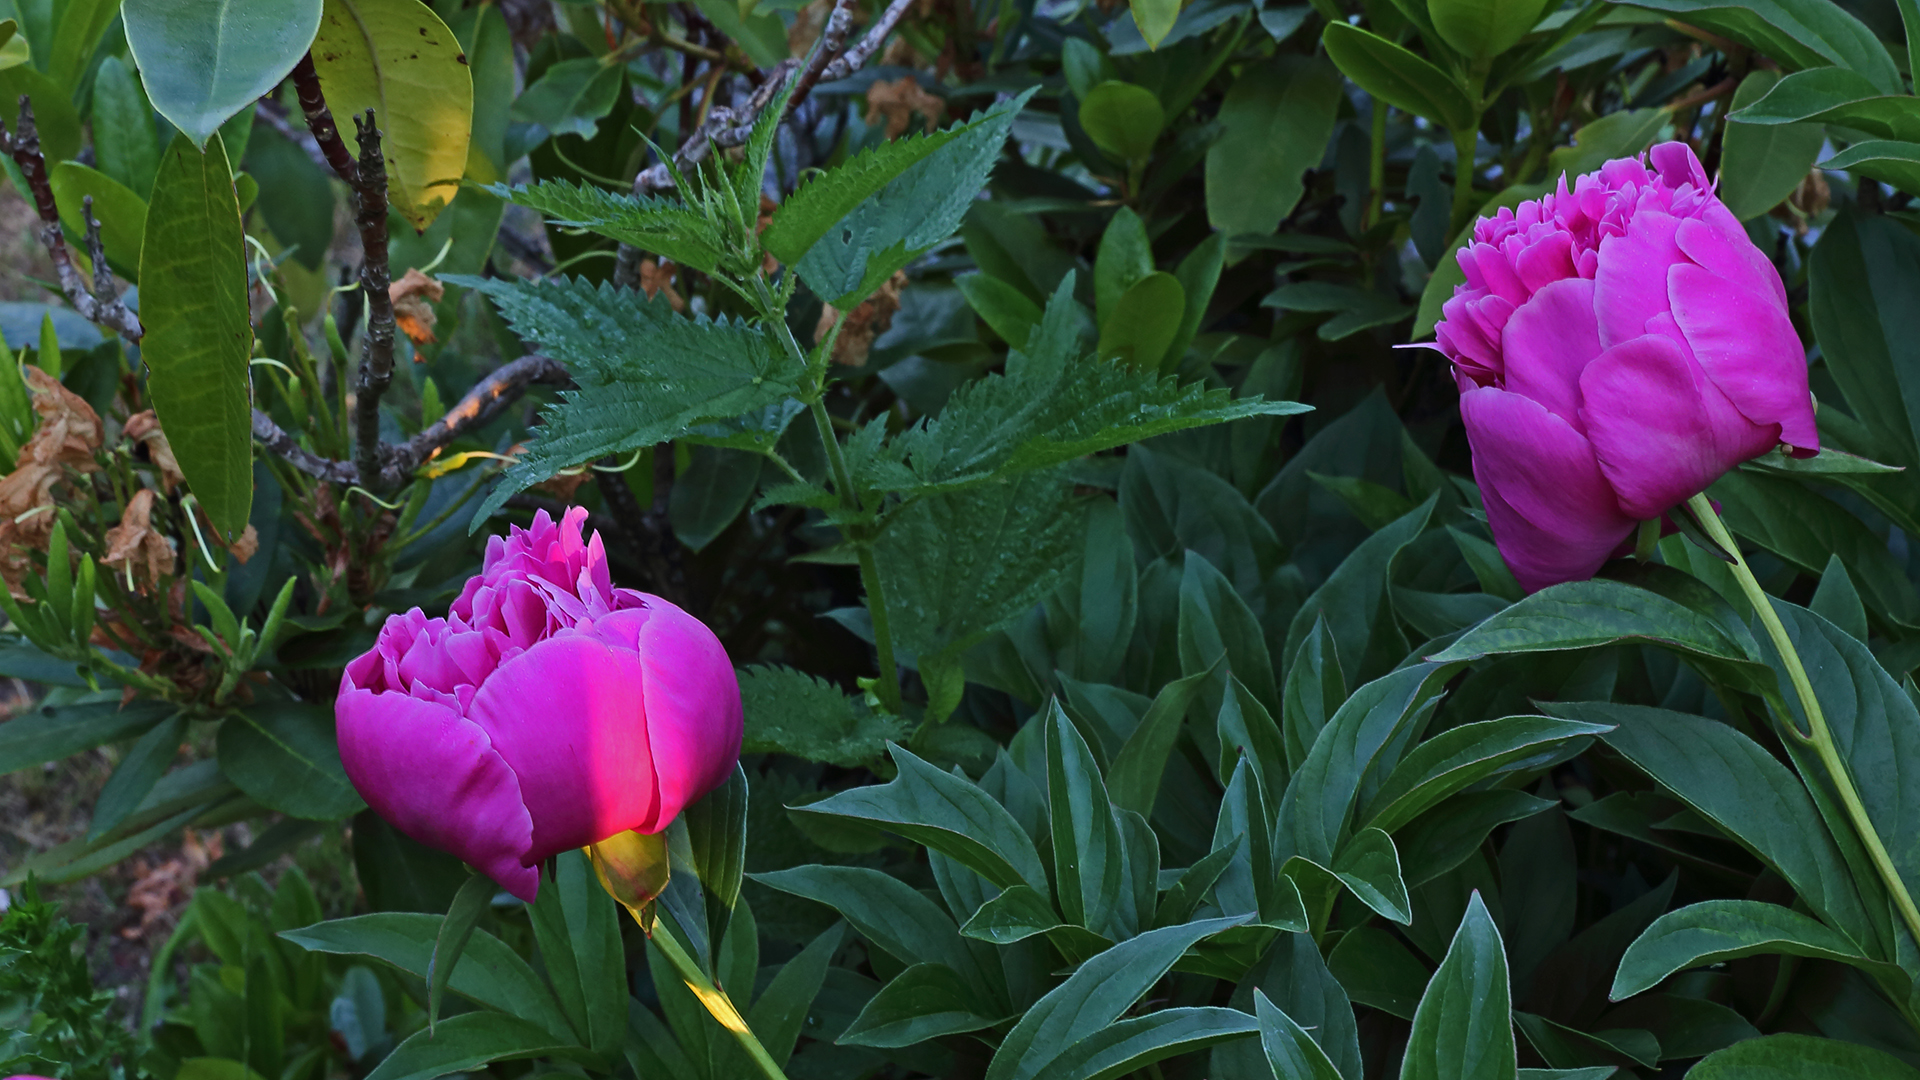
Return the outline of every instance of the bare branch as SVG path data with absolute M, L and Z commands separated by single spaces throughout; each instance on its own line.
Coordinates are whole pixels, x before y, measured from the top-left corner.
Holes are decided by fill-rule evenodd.
M 0 151 L 6 152 L 18 166 L 34 198 L 35 208 L 41 222 L 39 237 L 53 263 L 60 288 L 71 306 L 85 319 L 116 332 L 131 342 L 140 341 L 145 329 L 137 317 L 117 299 L 99 236 L 99 225 L 91 213 L 91 199 L 84 202 L 89 256 L 94 268 L 94 291 L 90 291 L 66 244 L 39 139 L 29 98 L 24 94 L 19 98 L 18 133 L 12 136 L 0 120 Z
M 831 82 L 846 78 L 862 67 L 884 42 L 915 0 L 893 0 L 882 15 L 867 31 L 858 44 L 841 57 L 828 65 L 822 75 L 823 81 Z
M 437 421 L 399 447 L 390 448 L 382 475 L 390 488 L 403 483 L 435 452 L 467 431 L 485 425 L 520 398 L 530 386 L 537 384 L 561 385 L 569 381 L 568 373 L 560 363 L 544 355 L 530 354 L 500 367 L 481 380 Z
M 381 447 L 382 463 L 379 478 L 388 490 L 403 485 L 437 451 L 469 431 L 485 425 L 518 400 L 532 384 L 565 385 L 570 379 L 563 366 L 545 355 L 530 354 L 509 363 L 488 374 L 447 411 L 445 415 L 403 445 Z M 261 411 L 253 411 L 252 428 L 255 439 L 303 473 L 328 482 L 364 485 L 364 474 L 356 463 L 320 457 L 302 448 L 295 439 Z
M 355 389 L 354 419 L 355 437 L 354 458 L 363 486 L 377 491 L 382 485 L 382 446 L 379 436 L 379 402 L 392 380 L 395 333 L 395 318 L 391 300 L 387 218 L 388 200 L 380 137 L 372 108 L 355 118 L 356 138 L 361 152 L 354 168 L 356 221 L 364 248 L 360 282 L 367 301 L 368 317 L 362 338 L 362 357 Z
M 269 451 L 284 459 L 297 470 L 322 481 L 344 485 L 355 484 L 358 479 L 358 472 L 351 463 L 319 457 L 299 446 L 294 437 L 282 429 L 265 413 L 255 408 L 251 417 L 253 438 Z
M 302 56 L 291 74 L 306 122 L 324 159 L 342 179 L 357 187 L 354 161 L 342 139 L 326 102 L 310 53 Z
M 853 0 L 836 0 L 825 24 L 819 44 L 798 81 L 787 107 L 789 112 L 803 103 L 829 66 L 839 58 L 852 25 Z

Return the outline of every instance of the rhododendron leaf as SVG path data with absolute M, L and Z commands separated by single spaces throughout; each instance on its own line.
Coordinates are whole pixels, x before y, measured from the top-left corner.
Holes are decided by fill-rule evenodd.
M 545 970 L 561 1005 L 584 1044 L 609 1061 L 616 1055 L 626 1030 L 627 997 L 624 956 L 621 946 L 618 910 L 612 897 L 602 888 L 585 854 L 576 850 L 561 853 L 554 862 L 556 873 L 543 886 L 528 911 Z
M 463 883 L 439 929 L 428 965 L 429 1003 L 429 1031 L 436 1027 L 441 1004 L 452 974 L 472 935 L 479 916 L 485 911 L 498 887 L 489 877 L 475 873 Z
M 1666 13 L 1678 20 L 1741 43 L 1777 61 L 1790 70 L 1836 65 L 1861 74 L 1886 94 L 1898 94 L 1903 88 L 1898 70 L 1884 46 L 1866 25 L 1839 5 L 1790 0 L 1633 0 L 1633 5 Z
M 1618 1001 L 1650 988 L 1677 971 L 1754 955 L 1791 955 L 1838 961 L 1856 966 L 1884 984 L 1895 986 L 1903 997 L 1910 979 L 1894 965 L 1870 960 L 1844 935 L 1799 912 L 1778 905 L 1749 900 L 1710 900 L 1669 912 L 1653 922 L 1626 950 L 1609 992 L 1610 999 Z
M 789 808 L 794 812 L 856 819 L 896 833 L 940 851 L 1002 888 L 1024 883 L 1038 889 L 1048 889 L 1048 878 L 1033 842 L 1010 812 L 976 784 L 945 772 L 897 746 L 889 746 L 899 774 L 886 785 L 851 788 L 822 801 Z
M 1776 82 L 1765 96 L 1728 115 L 1730 121 L 1753 125 L 1795 124 L 1802 121 L 1843 125 L 1883 139 L 1920 141 L 1920 115 L 1914 111 L 1910 95 L 1887 95 L 1864 76 L 1845 67 L 1820 67 L 1794 73 Z
M 1475 124 L 1477 113 L 1473 103 L 1453 78 L 1432 63 L 1383 37 L 1343 22 L 1331 22 L 1322 34 L 1328 55 L 1344 74 L 1377 99 L 1455 131 L 1467 130 Z
M 122 5 L 127 44 L 154 108 L 202 148 L 220 125 L 274 89 L 308 49 L 320 24 L 323 4 L 315 0 L 259 0 L 208 7 L 193 0 L 136 0 Z M 90 42 L 79 62 L 92 58 Z M 110 14 L 113 7 L 101 4 L 100 9 Z M 34 41 L 36 53 L 44 42 Z
M 909 730 L 902 719 L 870 709 L 861 698 L 851 697 L 825 681 L 783 666 L 752 666 L 739 671 L 745 726 L 742 753 L 780 753 L 819 763 L 852 769 L 872 762 L 884 753 L 887 741 L 906 739 Z
M 1218 119 L 1225 133 L 1207 149 L 1204 177 L 1208 220 L 1216 229 L 1227 234 L 1271 235 L 1304 195 L 1304 174 L 1324 158 L 1341 97 L 1340 72 L 1325 60 L 1284 53 L 1266 64 L 1246 69 L 1226 92 Z
M 476 529 L 511 495 L 569 466 L 613 454 L 623 454 L 686 434 L 698 426 L 776 405 L 795 391 L 801 372 L 777 350 L 765 333 L 734 321 L 679 317 L 664 294 L 642 304 L 630 293 L 576 279 L 550 279 L 536 283 L 449 276 L 445 281 L 482 291 L 494 299 L 517 333 L 566 366 L 577 386 L 544 412 L 542 429 L 472 519 Z
M 576 1059 L 584 1063 L 596 1060 L 577 1047 L 560 1042 L 536 1026 L 517 1018 L 478 1010 L 453 1017 L 433 1030 L 419 1030 L 391 1051 L 369 1076 L 369 1080 L 428 1080 L 451 1073 L 477 1072 L 488 1063 L 552 1056 Z
M 1907 193 L 1920 193 L 1920 142 L 1884 140 L 1872 140 L 1854 144 L 1844 151 L 1817 164 L 1823 170 L 1851 170 L 1896 187 Z
M 1765 126 L 1734 122 L 1725 129 L 1718 193 L 1730 212 L 1743 221 L 1767 212 L 1787 198 L 1805 180 L 1825 141 L 1824 126 L 1811 123 L 1769 125 Z M 1740 83 L 1730 107 L 1736 109 L 1759 100 L 1780 80 L 1777 72 L 1753 71 Z
M 885 1048 L 908 1046 L 945 1035 L 975 1031 L 994 1025 L 1000 1018 L 992 1014 L 998 1011 L 981 999 L 956 972 L 941 963 L 913 963 L 870 998 L 836 1043 Z
M 600 187 L 563 180 L 550 180 L 531 185 L 495 185 L 489 191 L 515 204 L 535 209 L 555 226 L 584 228 L 708 274 L 718 267 L 725 254 L 725 238 L 720 228 L 701 212 L 675 200 L 609 192 Z
M 335 738 L 333 710 L 329 707 L 284 703 L 263 704 L 229 717 L 220 725 L 218 747 L 221 770 L 240 789 L 264 805 L 295 817 L 316 820 L 337 820 L 357 812 L 365 806 L 345 775 Z
M 1541 760 L 1566 756 L 1567 749 L 1583 749 L 1594 737 L 1612 729 L 1609 723 L 1535 716 L 1515 716 L 1457 726 L 1424 741 L 1403 758 L 1361 808 L 1361 821 L 1392 834 L 1452 794 L 1491 776 L 1538 767 Z

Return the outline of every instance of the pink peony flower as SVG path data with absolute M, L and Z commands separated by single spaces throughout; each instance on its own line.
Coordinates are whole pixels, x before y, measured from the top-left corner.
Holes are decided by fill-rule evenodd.
M 655 834 L 733 771 L 742 741 L 742 707 L 737 679 L 722 645 L 706 626 L 659 597 L 612 586 L 601 540 L 581 538 L 586 510 L 575 507 L 557 525 L 542 511 L 529 529 L 490 539 L 481 574 L 471 579 L 444 619 L 427 617 L 418 609 L 388 618 L 375 647 L 345 668 L 336 707 L 340 750 L 347 774 L 370 807 L 411 837 L 457 855 L 524 900 L 534 899 L 543 860 L 629 830 Z
M 1438 347 L 1452 360 L 1478 483 L 1498 550 L 1528 591 L 1590 576 L 1627 541 L 1640 521 L 1658 518 L 1738 464 L 1784 443 L 1799 457 L 1819 450 L 1803 347 L 1788 317 L 1785 292 L 1778 274 L 1715 194 L 1691 148 L 1675 141 L 1654 147 L 1640 159 L 1617 159 L 1546 196 L 1481 220 L 1457 258 L 1467 280 L 1446 303 L 1436 333 Z

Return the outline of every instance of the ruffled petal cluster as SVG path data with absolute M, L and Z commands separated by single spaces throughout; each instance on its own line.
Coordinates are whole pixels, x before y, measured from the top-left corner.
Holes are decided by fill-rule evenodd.
M 539 864 L 554 855 L 629 830 L 650 833 L 666 828 L 686 805 L 726 780 L 739 756 L 743 722 L 738 684 L 725 650 L 707 627 L 662 598 L 612 585 L 601 539 L 581 536 L 586 510 L 574 507 L 556 524 L 542 511 L 529 528 L 491 539 L 481 573 L 469 581 L 445 618 L 429 618 L 418 609 L 388 618 L 373 649 L 347 665 L 336 704 L 340 750 L 348 776 L 373 809 L 416 840 L 455 853 L 525 900 L 535 897 Z
M 1784 444 L 1799 457 L 1819 450 L 1804 350 L 1788 316 L 1785 291 L 1777 272 L 1716 195 L 1692 149 L 1678 142 L 1658 145 L 1640 158 L 1615 160 L 1542 198 L 1482 219 L 1457 257 L 1466 279 L 1444 306 L 1435 339 L 1453 364 L 1476 473 L 1496 543 L 1519 582 L 1529 590 L 1590 576 L 1627 541 L 1640 521 L 1657 519 L 1740 463 Z

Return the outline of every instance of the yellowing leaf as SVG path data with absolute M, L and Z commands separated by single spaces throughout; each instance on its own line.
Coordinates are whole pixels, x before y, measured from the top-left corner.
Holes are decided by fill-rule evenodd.
M 465 57 L 452 31 L 419 0 L 327 0 L 311 52 L 327 99 L 344 139 L 353 139 L 353 117 L 372 107 L 382 133 L 392 206 L 418 230 L 424 230 L 451 200 L 467 167 L 473 105 L 472 81 Z

